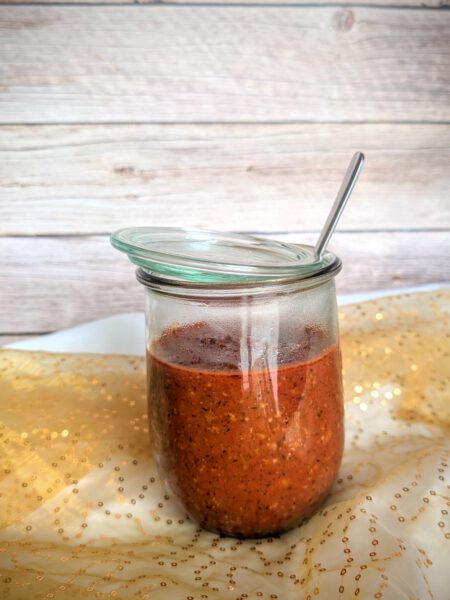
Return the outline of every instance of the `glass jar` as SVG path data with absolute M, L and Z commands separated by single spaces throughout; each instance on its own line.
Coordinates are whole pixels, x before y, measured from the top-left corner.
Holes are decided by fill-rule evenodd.
M 334 277 L 342 266 L 338 258 L 330 253 L 316 263 L 311 247 L 280 244 L 247 236 L 167 229 L 138 229 L 114 233 L 113 244 L 126 252 L 139 267 L 137 275 L 146 292 L 148 394 L 151 441 L 159 471 L 171 493 L 178 498 L 188 515 L 209 530 L 237 537 L 256 537 L 277 534 L 294 526 L 310 515 L 324 501 L 336 479 L 342 456 L 344 438 L 341 369 Z

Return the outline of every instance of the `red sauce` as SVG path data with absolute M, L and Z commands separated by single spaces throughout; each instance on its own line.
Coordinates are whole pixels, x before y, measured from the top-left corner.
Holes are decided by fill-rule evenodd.
M 340 351 L 337 346 L 328 346 L 323 332 L 309 328 L 298 334 L 282 332 L 283 346 L 270 355 L 268 349 L 255 358 L 250 369 L 244 363 L 258 351 L 246 340 L 243 348 L 240 336 L 213 325 L 197 324 L 168 330 L 153 345 L 149 354 L 149 408 L 152 438 L 161 474 L 182 502 L 189 515 L 207 529 L 239 537 L 255 537 L 274 534 L 293 527 L 314 511 L 326 497 L 336 479 L 343 451 L 343 412 Z

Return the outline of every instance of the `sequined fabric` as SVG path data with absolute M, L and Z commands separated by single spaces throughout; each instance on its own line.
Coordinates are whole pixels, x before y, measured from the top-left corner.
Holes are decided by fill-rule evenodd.
M 188 520 L 162 488 L 150 455 L 146 409 L 144 359 L 115 356 L 70 355 L 0 350 L 0 599 L 101 598 L 150 600 L 251 599 L 296 599 L 405 598 L 442 600 L 449 598 L 450 505 L 448 457 L 450 448 L 449 361 L 449 291 L 384 299 L 344 308 L 340 312 L 346 405 L 346 450 L 338 481 L 325 506 L 305 524 L 277 538 L 244 541 L 216 536 L 201 530 Z

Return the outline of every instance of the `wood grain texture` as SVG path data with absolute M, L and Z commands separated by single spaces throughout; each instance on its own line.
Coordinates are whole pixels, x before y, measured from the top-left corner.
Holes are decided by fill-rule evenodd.
M 247 0 L 243 3 L 242 0 L 190 0 L 188 4 L 209 5 L 214 4 L 223 6 L 230 5 L 238 5 L 242 4 L 259 6 L 270 5 L 279 5 L 284 6 L 288 5 L 297 6 L 307 5 L 320 7 L 324 5 L 337 5 L 342 6 L 356 4 L 364 6 L 392 6 L 394 3 L 390 0 L 359 0 L 355 3 L 338 0 Z M 26 0 L 26 4 L 44 4 L 53 5 L 62 4 L 66 5 L 89 4 L 95 5 L 110 4 L 178 4 L 186 4 L 186 0 Z M 400 7 L 418 7 L 443 8 L 450 5 L 450 0 L 395 0 L 395 6 Z M 0 0 L 0 5 L 5 4 L 14 4 L 19 5 L 24 3 L 24 0 Z
M 5 5 L 24 5 L 22 4 L 31 5 L 35 4 L 38 5 L 84 5 L 110 5 L 139 4 L 142 2 L 135 0 L 0 0 L 0 6 Z M 447 2 L 447 0 L 425 0 L 430 2 L 429 6 L 433 8 L 439 8 L 443 6 L 443 4 L 439 4 L 439 2 Z M 157 3 L 161 3 L 160 0 L 149 0 L 147 4 Z M 388 0 L 380 0 L 382 6 Z M 411 0 L 410 6 L 414 6 L 415 0 Z M 406 2 L 409 0 L 400 0 L 402 2 Z M 405 5 L 400 3 L 400 7 Z
M 143 310 L 143 289 L 135 280 L 133 267 L 125 257 L 111 248 L 105 236 L 75 238 L 0 238 L 1 265 L 0 270 L 0 330 L 9 334 L 34 331 L 50 331 L 120 312 Z M 446 233 L 414 233 L 414 244 L 409 233 L 350 234 L 336 233 L 332 243 L 344 262 L 344 270 L 338 278 L 338 289 L 341 294 L 372 289 L 401 287 L 450 279 L 450 236 Z M 315 234 L 275 236 L 290 241 L 315 242 Z
M 348 7 L 252 7 L 131 5 L 127 6 L 0 6 L 0 29 L 2 41 L 0 52 L 0 120 L 4 123 L 160 122 L 367 121 L 450 121 L 450 11 Z
M 190 0 L 190 4 L 204 4 L 233 5 L 244 4 L 264 6 L 265 5 L 279 5 L 283 6 L 288 5 L 297 6 L 306 5 L 311 6 L 336 5 L 343 6 L 347 5 L 351 7 L 354 4 L 365 6 L 366 5 L 371 7 L 376 6 L 418 7 L 422 7 L 442 8 L 449 5 L 449 0 L 364 0 L 342 2 L 342 0 L 248 0 L 243 1 L 241 0 Z M 165 4 L 185 4 L 186 0 L 160 0 Z M 139 4 L 144 4 L 157 2 L 159 0 L 138 0 Z
M 351 155 L 356 148 L 366 152 L 366 165 L 351 202 L 342 219 L 341 230 L 438 229 L 450 226 L 450 125 L 254 125 L 162 125 L 0 126 L 0 235 L 105 233 L 123 226 L 142 224 L 165 226 L 201 226 L 219 229 L 262 231 L 318 231 L 324 221 Z

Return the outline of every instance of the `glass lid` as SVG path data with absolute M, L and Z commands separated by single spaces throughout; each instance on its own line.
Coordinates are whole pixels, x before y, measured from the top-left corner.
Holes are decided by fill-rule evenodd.
M 138 266 L 151 275 L 174 282 L 194 282 L 198 284 L 253 282 L 307 278 L 338 269 L 341 261 L 333 254 L 327 251 L 319 261 L 315 258 L 313 246 L 288 244 L 268 239 L 242 234 L 195 229 L 150 227 L 132 227 L 118 230 L 111 235 L 111 243 L 117 249 L 127 254 L 132 263 Z

